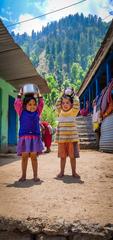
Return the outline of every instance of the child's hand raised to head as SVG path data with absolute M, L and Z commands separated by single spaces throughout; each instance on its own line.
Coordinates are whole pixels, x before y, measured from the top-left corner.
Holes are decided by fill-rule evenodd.
M 20 88 L 19 94 L 20 93 L 22 96 L 23 94 L 23 88 Z
M 38 92 L 34 94 L 34 97 L 38 97 L 38 98 L 42 97 L 42 96 L 39 90 L 38 91 Z
M 18 97 L 21 97 L 23 94 L 23 88 L 20 88 L 18 95 Z

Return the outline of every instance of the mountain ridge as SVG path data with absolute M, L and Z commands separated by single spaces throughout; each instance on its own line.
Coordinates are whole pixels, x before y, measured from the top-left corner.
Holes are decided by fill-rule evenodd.
M 46 77 L 46 75 L 51 74 L 54 76 L 60 87 L 65 81 L 69 81 L 71 84 L 75 84 L 78 88 L 83 80 L 85 75 L 99 48 L 109 26 L 109 23 L 103 22 L 101 18 L 97 18 L 97 16 L 88 15 L 86 18 L 82 13 L 81 15 L 77 14 L 68 16 L 59 20 L 58 22 L 56 21 L 50 23 L 45 27 L 43 27 L 41 32 L 37 32 L 32 31 L 32 35 L 30 37 L 25 33 L 21 35 L 12 33 L 12 35 L 16 42 L 21 46 L 24 51 L 28 56 L 33 64 L 36 68 L 40 75 Z

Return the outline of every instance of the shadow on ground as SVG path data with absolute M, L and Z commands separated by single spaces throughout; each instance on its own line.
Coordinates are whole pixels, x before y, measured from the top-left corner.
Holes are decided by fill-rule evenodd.
M 1 166 L 12 163 L 12 162 L 20 160 L 19 156 L 18 158 L 16 154 L 0 154 L 0 166 Z
M 6 187 L 24 188 L 28 188 L 31 187 L 35 185 L 40 185 L 44 182 L 41 180 L 37 182 L 36 182 L 32 179 L 27 179 L 27 180 L 23 182 L 17 181 L 13 182 L 15 183 L 7 184 Z
M 65 175 L 61 178 L 55 177 L 56 180 L 64 181 L 63 182 L 68 184 L 75 183 L 83 184 L 84 182 L 84 181 L 80 179 L 82 178 L 76 178 L 69 175 Z

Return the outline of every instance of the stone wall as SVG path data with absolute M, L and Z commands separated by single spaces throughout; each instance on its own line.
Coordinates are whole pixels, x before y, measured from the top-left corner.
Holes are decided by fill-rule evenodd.
M 71 224 L 69 223 L 62 223 L 58 222 L 51 224 L 50 222 L 50 225 L 47 221 L 40 219 L 29 219 L 22 221 L 23 220 L 20 221 L 12 219 L 5 219 L 1 217 L 0 220 L 0 240 L 113 240 L 113 225 L 111 224 L 106 225 L 108 226 L 103 226 L 103 227 L 98 224 L 93 225 L 91 224 L 87 225 L 77 221 L 76 222 Z

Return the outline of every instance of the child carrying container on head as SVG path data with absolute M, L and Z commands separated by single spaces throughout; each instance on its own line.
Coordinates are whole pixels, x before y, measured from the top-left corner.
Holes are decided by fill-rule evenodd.
M 73 89 L 71 88 L 67 88 L 63 93 L 59 99 L 57 100 L 56 107 L 58 115 L 58 125 L 56 131 L 55 143 L 56 141 L 58 144 L 58 157 L 60 157 L 60 171 L 58 175 L 56 176 L 60 178 L 64 176 L 65 167 L 66 161 L 66 159 L 69 155 L 71 165 L 72 175 L 74 177 L 80 178 L 76 171 L 76 158 L 80 157 L 79 156 L 79 147 L 78 143 L 79 141 L 76 124 L 76 117 L 79 111 L 79 100 L 77 96 L 75 94 Z
M 40 134 L 40 123 L 39 125 L 40 119 L 40 115 L 42 111 L 44 103 L 42 96 L 38 92 L 37 94 L 38 100 L 38 104 L 36 99 L 33 94 L 28 94 L 23 97 L 23 100 L 22 97 L 23 93 L 21 89 L 14 103 L 14 106 L 16 111 L 19 116 L 20 125 L 19 134 L 19 138 L 17 148 L 17 154 L 22 156 L 22 166 L 21 164 L 22 171 L 22 175 L 19 181 L 25 181 L 26 179 L 26 173 L 28 161 L 29 156 L 31 158 L 33 173 L 33 177 L 34 181 L 39 181 L 38 174 L 38 170 L 37 155 L 41 153 L 44 148 L 43 145 Z

